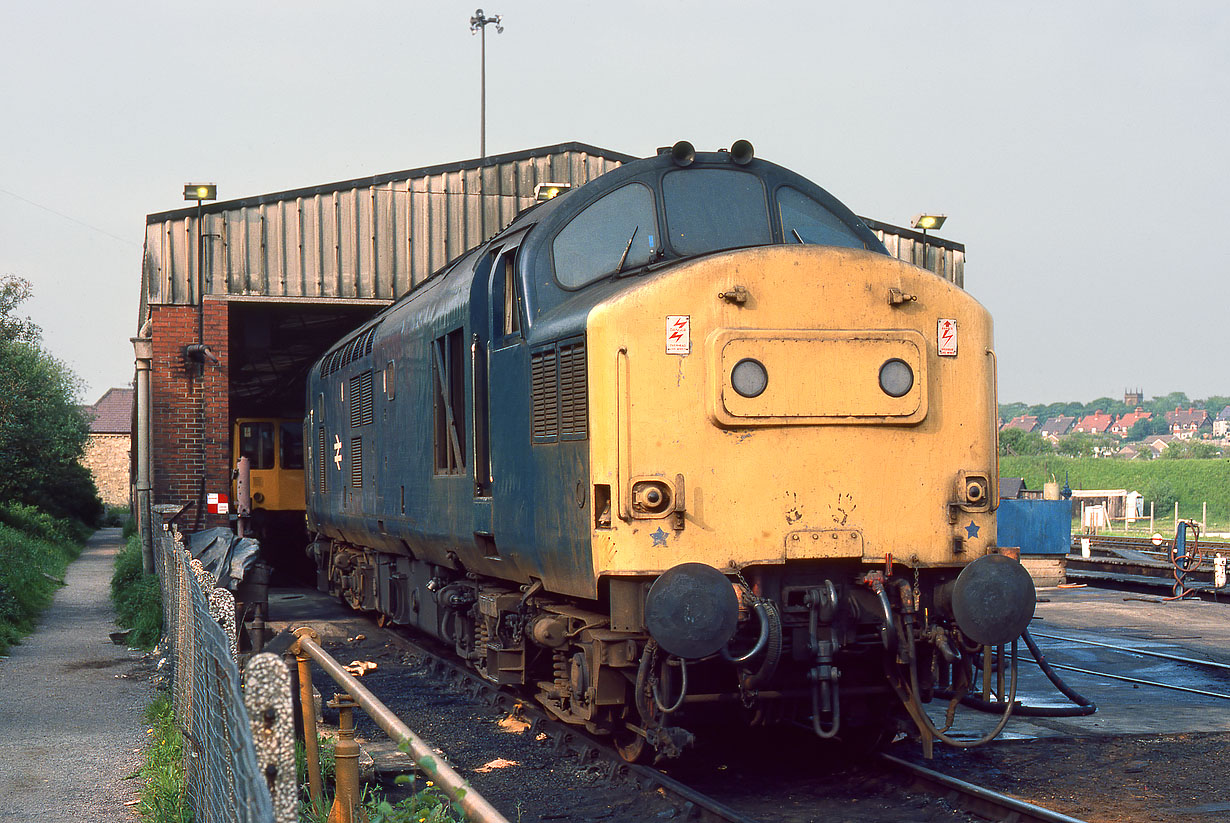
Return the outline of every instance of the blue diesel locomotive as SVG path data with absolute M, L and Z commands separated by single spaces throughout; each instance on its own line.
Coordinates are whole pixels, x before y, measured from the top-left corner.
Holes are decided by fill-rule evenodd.
M 626 758 L 676 754 L 693 736 L 682 724 L 711 715 L 756 724 L 798 722 L 824 737 L 878 739 L 912 722 L 927 743 L 939 734 L 923 710 L 937 683 L 958 692 L 971 683 L 970 651 L 1015 640 L 1033 613 L 1034 593 L 1027 572 L 996 545 L 997 455 L 995 377 L 991 317 L 970 295 L 939 277 L 889 256 L 875 234 L 829 193 L 794 173 L 757 157 L 741 140 L 728 151 L 700 153 L 684 142 L 527 209 L 493 239 L 463 255 L 327 351 L 310 372 L 304 428 L 307 513 L 319 584 L 353 604 L 445 641 L 489 680 L 526 690 L 558 718 L 613 737 Z

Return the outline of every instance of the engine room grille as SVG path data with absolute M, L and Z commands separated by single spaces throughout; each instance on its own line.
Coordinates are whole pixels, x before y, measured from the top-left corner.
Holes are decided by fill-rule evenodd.
M 324 494 L 327 490 L 327 479 L 326 434 L 325 429 L 322 425 L 318 431 L 318 492 Z
M 350 425 L 354 427 L 371 424 L 374 420 L 373 405 L 373 374 L 370 370 L 351 378 L 350 413 Z
M 562 439 L 569 440 L 586 439 L 588 418 L 586 354 L 584 340 L 557 344 L 531 354 L 532 433 L 534 442 L 545 443 Z
M 355 437 L 351 439 L 350 460 L 350 486 L 357 488 L 362 486 L 363 466 L 362 437 Z
M 558 435 L 559 427 L 558 388 L 558 352 L 553 348 L 531 354 L 531 364 L 532 431 L 534 440 L 554 439 Z
M 586 356 L 584 342 L 579 342 L 568 345 L 561 345 L 559 358 L 560 366 L 560 391 L 561 411 L 560 435 L 566 439 L 584 439 L 587 435 L 587 401 Z

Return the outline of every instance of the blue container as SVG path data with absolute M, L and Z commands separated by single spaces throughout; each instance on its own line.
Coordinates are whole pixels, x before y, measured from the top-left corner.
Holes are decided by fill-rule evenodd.
M 1000 503 L 997 520 L 998 546 L 1018 547 L 1022 555 L 1067 555 L 1071 542 L 1071 530 L 1072 508 L 1069 500 L 1003 499 Z

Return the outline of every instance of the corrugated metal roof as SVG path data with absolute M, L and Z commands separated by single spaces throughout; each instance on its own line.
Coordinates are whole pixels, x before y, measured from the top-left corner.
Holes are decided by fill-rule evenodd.
M 871 230 L 877 234 L 891 255 L 929 270 L 960 287 L 964 288 L 965 245 L 929 234 L 925 236 L 920 232 L 884 223 L 865 217 L 861 217 Z
M 208 204 L 192 207 L 147 215 L 139 327 L 147 320 L 151 304 L 196 305 L 199 293 L 232 299 L 319 302 L 391 302 L 451 260 L 497 233 L 522 209 L 533 203 L 535 185 L 550 182 L 580 186 L 635 157 L 578 142 L 569 143 Z M 964 246 L 928 235 L 924 262 L 922 234 L 864 218 L 894 256 L 925 267 L 963 287 Z M 203 250 L 202 285 L 198 288 L 197 249 Z
M 206 295 L 302 299 L 393 300 L 453 258 L 495 234 L 521 210 L 534 202 L 535 186 L 549 181 L 579 186 L 634 157 L 574 142 L 548 147 L 203 205 L 199 217 L 195 207 L 148 215 L 146 228 L 141 323 L 148 314 L 148 304 L 195 304 L 198 300 L 196 264 L 199 243 L 203 248 L 203 290 Z

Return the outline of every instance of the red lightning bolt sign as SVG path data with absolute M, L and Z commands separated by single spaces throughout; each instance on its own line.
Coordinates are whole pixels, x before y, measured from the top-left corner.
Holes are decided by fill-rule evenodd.
M 956 321 L 952 319 L 940 319 L 938 322 L 937 333 L 937 346 L 939 355 L 944 356 L 956 356 L 957 352 L 957 336 Z
M 680 354 L 685 355 L 690 354 L 690 316 L 668 316 L 666 326 L 666 354 Z

